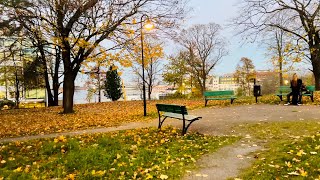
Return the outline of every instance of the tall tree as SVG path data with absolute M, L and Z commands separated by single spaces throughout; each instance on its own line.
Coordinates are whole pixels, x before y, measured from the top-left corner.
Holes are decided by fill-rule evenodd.
M 185 52 L 181 51 L 175 56 L 173 56 L 169 57 L 169 64 L 165 65 L 163 75 L 162 74 L 164 82 L 168 83 L 174 86 L 175 87 L 177 86 L 178 88 L 182 87 L 183 84 L 186 77 L 186 75 L 188 72 L 188 68 L 186 62 L 184 58 L 185 56 L 184 54 L 189 52 Z
M 7 36 L 16 36 L 20 38 L 26 37 L 28 41 L 32 43 L 38 55 L 38 59 L 41 60 L 41 64 L 38 64 L 42 70 L 44 68 L 43 74 L 39 74 L 45 79 L 45 83 L 47 91 L 48 105 L 51 106 L 57 106 L 58 102 L 59 88 L 61 83 L 59 80 L 62 74 L 60 67 L 61 61 L 61 52 L 59 47 L 54 44 L 51 37 L 55 36 L 55 32 L 50 26 L 44 19 L 49 19 L 48 23 L 49 22 L 54 22 L 54 16 L 47 16 L 52 13 L 54 9 L 47 9 L 43 6 L 38 1 L 20 0 L 14 1 L 10 0 L 8 1 L 0 1 L 0 6 L 3 11 L 1 12 L 7 17 L 0 20 L 0 34 Z M 50 81 L 51 78 L 52 84 Z
M 305 56 L 311 61 L 312 67 L 312 72 L 314 73 L 316 90 L 320 90 L 320 14 L 320 4 L 319 0 L 293 0 L 289 1 L 281 0 L 267 0 L 263 1 L 259 0 L 242 0 L 241 9 L 242 13 L 234 20 L 234 24 L 240 29 L 240 33 L 248 37 L 252 37 L 254 41 L 258 35 L 272 28 L 278 28 L 294 36 L 298 46 L 299 44 L 302 51 L 308 50 L 308 54 Z M 277 20 L 279 16 L 285 17 L 285 22 Z
M 206 81 L 209 74 L 221 59 L 227 54 L 226 45 L 224 38 L 220 36 L 221 26 L 214 23 L 206 24 L 195 25 L 188 29 L 182 31 L 178 41 L 188 52 L 184 58 L 189 66 L 189 70 L 194 76 L 198 83 L 200 88 L 202 94 L 206 89 Z
M 113 66 L 110 66 L 110 69 L 107 71 L 105 84 L 106 96 L 112 100 L 113 101 L 117 101 L 122 95 L 122 91 L 121 80 L 120 76 L 119 76 L 117 71 L 117 67 Z
M 268 34 L 270 34 L 270 38 L 266 41 L 268 46 L 268 53 L 271 57 L 271 61 L 275 68 L 276 72 L 280 73 L 279 74 L 279 86 L 283 86 L 284 82 L 283 80 L 285 75 L 289 72 L 294 70 L 294 65 L 301 62 L 304 57 L 303 58 L 304 53 L 300 51 L 298 47 L 294 45 L 292 38 L 290 38 L 286 32 L 280 29 L 272 29 L 274 30 Z
M 239 84 L 242 91 L 243 92 L 245 92 L 245 95 L 250 96 L 251 91 L 252 79 L 255 78 L 255 67 L 251 59 L 244 57 L 242 57 L 236 68 L 236 72 L 235 72 L 234 76 L 237 80 Z
M 99 44 L 108 40 L 119 44 L 123 43 L 121 40 L 127 41 L 122 35 L 125 29 L 125 26 L 138 24 L 131 22 L 136 18 L 141 17 L 142 14 L 146 14 L 159 23 L 163 27 L 174 27 L 179 19 L 183 18 L 185 9 L 184 10 L 185 1 L 169 0 L 85 0 L 56 1 L 48 0 L 35 1 L 27 0 L 20 0 L 15 7 L 11 6 L 12 2 L 16 3 L 17 1 L 11 0 L 9 4 L 7 1 L 1 4 L 8 9 L 5 20 L 18 19 L 18 24 L 26 20 L 42 22 L 44 27 L 50 29 L 54 33 L 49 35 L 49 39 L 56 38 L 58 45 L 61 50 L 61 57 L 63 64 L 63 103 L 64 113 L 73 113 L 73 100 L 75 84 L 75 80 L 80 69 L 81 69 L 82 63 L 95 56 L 94 51 Z M 32 7 L 26 8 L 25 3 L 32 4 Z
M 159 42 L 159 39 L 156 39 L 149 37 L 144 36 L 143 40 L 144 46 L 143 44 L 144 58 L 144 64 L 145 78 L 144 76 L 145 83 L 147 87 L 148 99 L 151 100 L 151 96 L 154 86 L 157 85 L 158 81 L 159 72 L 161 71 L 160 66 L 160 61 L 164 56 L 163 47 L 163 43 Z M 142 72 L 141 43 L 139 42 L 134 42 L 135 45 L 132 52 L 130 54 L 130 58 L 133 63 L 133 70 L 137 75 L 140 80 L 137 82 L 141 82 L 143 81 Z M 142 86 L 141 83 L 139 83 L 139 86 Z

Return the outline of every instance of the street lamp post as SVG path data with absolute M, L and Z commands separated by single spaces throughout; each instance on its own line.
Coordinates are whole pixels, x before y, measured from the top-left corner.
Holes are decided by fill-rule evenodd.
M 146 105 L 146 99 L 145 82 L 145 70 L 144 59 L 144 55 L 143 38 L 143 18 L 146 17 L 148 18 L 149 17 L 145 14 L 143 14 L 140 19 L 140 30 L 141 46 L 141 52 L 142 68 L 142 72 L 143 94 L 143 102 L 144 112 L 144 116 L 148 115 L 147 114 Z M 148 29 L 152 29 L 152 24 L 147 24 L 144 26 Z

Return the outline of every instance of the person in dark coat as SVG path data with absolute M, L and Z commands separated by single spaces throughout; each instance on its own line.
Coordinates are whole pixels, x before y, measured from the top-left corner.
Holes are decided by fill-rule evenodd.
M 287 95 L 287 104 L 285 105 L 289 105 L 290 103 L 290 96 L 292 96 L 292 104 L 295 105 L 299 105 L 299 104 L 301 101 L 301 90 L 302 84 L 303 84 L 301 79 L 298 79 L 298 77 L 296 73 L 294 73 L 291 81 L 290 82 L 291 87 L 290 85 L 290 87 L 292 91 Z

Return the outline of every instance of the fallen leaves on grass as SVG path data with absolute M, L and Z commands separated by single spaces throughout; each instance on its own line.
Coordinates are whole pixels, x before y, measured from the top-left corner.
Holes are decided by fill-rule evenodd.
M 49 179 L 64 178 L 70 180 L 81 178 L 88 179 L 170 179 L 182 176 L 190 164 L 194 164 L 203 154 L 214 151 L 224 145 L 230 144 L 239 139 L 236 137 L 216 137 L 208 136 L 196 133 L 195 134 L 189 133 L 185 136 L 181 136 L 181 131 L 171 127 L 163 127 L 161 131 L 155 128 L 150 128 L 138 129 L 107 133 L 81 135 L 73 137 L 67 137 L 61 136 L 50 139 L 41 139 L 29 141 L 0 144 L 0 153 L 3 159 L 6 163 L 0 165 L 1 176 L 7 179 L 18 179 L 23 177 L 23 179 Z M 9 160 L 15 158 L 14 162 Z M 207 175 L 202 175 L 202 177 L 207 177 Z
M 317 179 L 320 175 L 320 169 L 319 167 L 320 157 L 316 155 L 319 154 L 320 150 L 318 147 L 320 143 L 320 136 L 318 132 L 317 135 L 306 136 L 302 137 L 296 138 L 296 136 L 289 136 L 292 138 L 284 142 L 280 143 L 274 147 L 271 147 L 269 151 L 266 151 L 262 154 L 265 156 L 265 160 L 256 162 L 253 169 L 249 171 L 250 173 L 244 175 L 245 178 L 254 177 L 258 179 L 264 179 L 272 177 L 274 178 L 278 177 L 282 177 L 291 179 L 296 177 L 312 179 Z
M 187 100 L 180 99 L 175 100 L 170 100 L 148 101 L 147 106 L 148 114 L 147 118 L 143 116 L 143 105 L 142 101 L 125 101 L 75 105 L 75 114 L 60 114 L 62 107 L 54 107 L 34 109 L 16 109 L 4 111 L 0 111 L 0 138 L 7 137 L 11 137 L 27 135 L 44 134 L 59 132 L 71 131 L 91 128 L 110 127 L 118 126 L 125 123 L 143 121 L 147 121 L 156 118 L 157 112 L 155 104 L 157 103 L 186 105 L 189 109 L 193 109 L 203 107 L 204 103 L 202 99 L 194 100 Z

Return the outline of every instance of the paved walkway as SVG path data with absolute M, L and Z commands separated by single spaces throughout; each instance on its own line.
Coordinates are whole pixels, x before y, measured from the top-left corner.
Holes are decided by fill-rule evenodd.
M 231 128 L 237 125 L 247 123 L 267 122 L 276 121 L 287 121 L 320 120 L 320 107 L 307 105 L 299 106 L 270 105 L 262 104 L 258 104 L 256 105 L 248 105 L 224 107 L 222 108 L 211 107 L 190 111 L 190 114 L 198 115 L 203 117 L 203 119 L 194 123 L 189 130 L 212 135 L 222 135 L 239 134 Z M 218 151 L 218 153 L 212 154 L 202 158 L 198 163 L 198 166 L 202 168 L 197 172 L 192 172 L 185 177 L 185 179 L 208 179 L 212 180 L 217 179 L 226 179 L 229 177 L 235 177 L 241 169 L 250 166 L 250 163 L 253 159 L 253 153 L 261 148 L 260 146 L 251 141 L 251 139 L 246 139 L 238 144 L 226 147 Z M 114 131 L 145 127 L 157 127 L 158 120 L 156 119 L 148 123 L 144 122 L 129 123 L 122 126 L 116 127 L 94 129 L 71 132 L 60 133 L 12 138 L 0 139 L 0 142 L 20 141 L 41 138 L 47 138 L 56 137 L 60 135 L 77 135 L 89 133 L 97 133 Z M 163 125 L 172 125 L 180 128 L 182 125 L 181 121 L 167 119 Z

